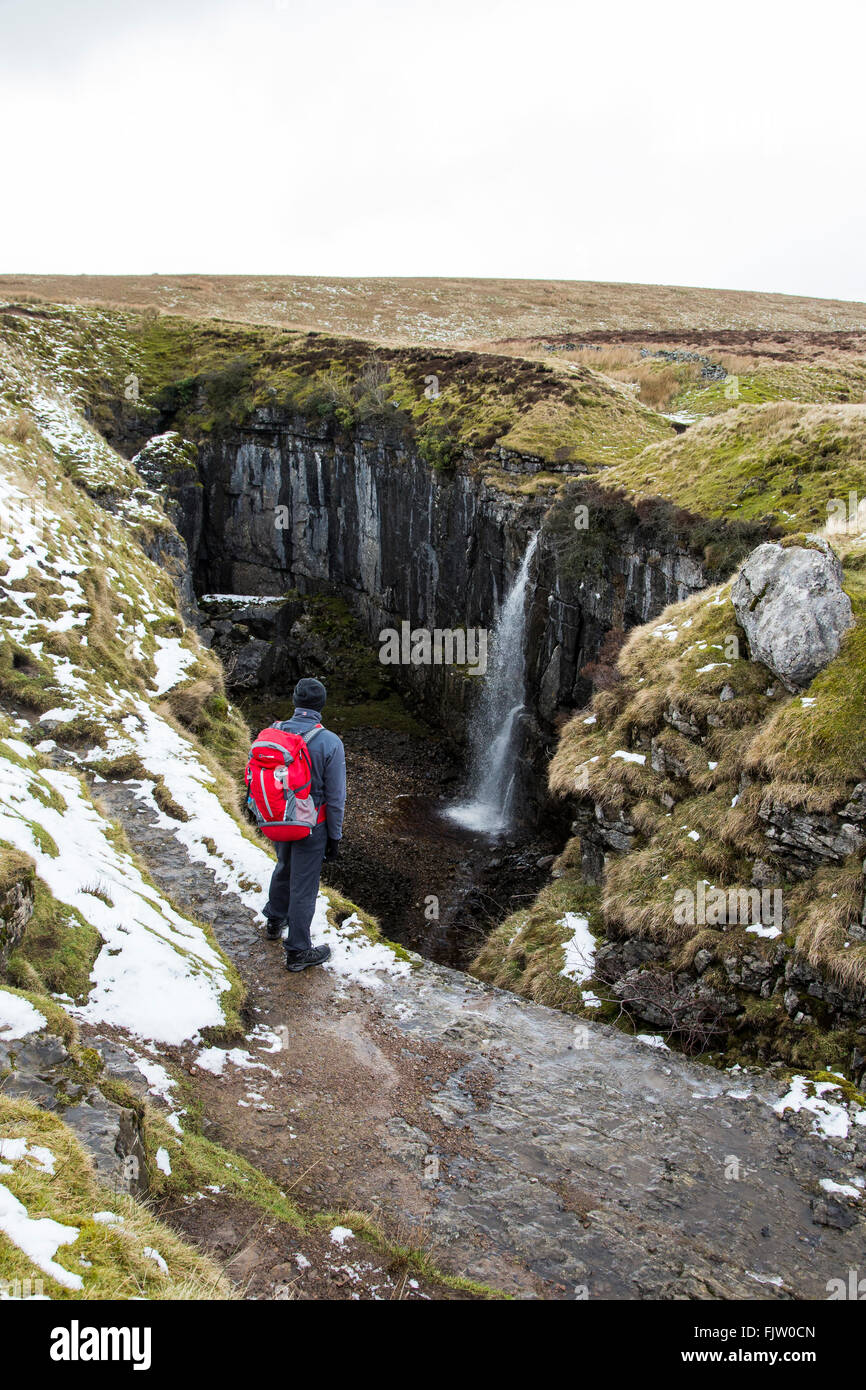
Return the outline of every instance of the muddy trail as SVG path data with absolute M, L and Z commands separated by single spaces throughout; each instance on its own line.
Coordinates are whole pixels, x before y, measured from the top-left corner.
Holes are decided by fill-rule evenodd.
M 194 1067 L 189 1078 L 204 1112 L 206 1134 L 252 1160 L 308 1211 L 359 1209 L 375 1216 L 391 1239 L 423 1244 L 442 1269 L 524 1298 L 825 1298 L 828 1279 L 844 1276 L 862 1257 L 863 1227 L 857 1205 L 829 1195 L 820 1180 L 847 1184 L 866 1162 L 866 1133 L 829 1141 L 810 1133 L 811 1116 L 781 1117 L 771 1109 L 781 1090 L 770 1078 L 723 1073 L 644 1044 L 606 1025 L 586 1025 L 430 962 L 359 984 L 326 969 L 287 976 L 278 945 L 265 941 L 257 916 L 230 893 L 220 893 L 206 867 L 188 861 L 176 839 L 123 784 L 100 785 L 100 798 L 123 825 L 156 882 L 182 907 L 208 919 L 249 988 L 250 1031 L 262 1025 L 285 1041 L 253 1070 L 227 1062 L 220 1076 Z M 266 1220 L 247 1228 L 248 1216 L 219 1193 L 209 1200 L 166 1207 L 163 1214 L 194 1242 L 215 1254 L 248 1297 L 455 1297 L 432 1281 L 409 1280 L 356 1239 L 352 1260 L 324 1236 L 320 1245 Z

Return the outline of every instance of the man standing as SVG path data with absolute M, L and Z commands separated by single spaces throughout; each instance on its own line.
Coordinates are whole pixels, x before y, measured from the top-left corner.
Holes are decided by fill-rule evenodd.
M 333 732 L 323 728 L 309 742 L 308 751 L 312 768 L 311 796 L 317 807 L 326 806 L 326 818 L 305 838 L 277 843 L 278 861 L 271 879 L 268 902 L 263 911 L 267 921 L 267 938 L 277 940 L 287 924 L 286 968 L 294 972 L 323 963 L 331 954 L 329 945 L 312 947 L 310 933 L 323 859 L 335 859 L 339 852 L 346 795 L 346 770 L 344 744 Z M 301 678 L 292 692 L 295 706 L 292 718 L 274 726 L 291 733 L 307 734 L 319 724 L 327 693 L 324 685 L 315 678 Z

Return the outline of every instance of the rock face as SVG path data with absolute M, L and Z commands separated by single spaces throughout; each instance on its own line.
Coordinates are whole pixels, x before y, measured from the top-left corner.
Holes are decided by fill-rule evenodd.
M 305 593 L 338 592 L 351 603 L 375 639 L 381 627 L 398 627 L 402 619 L 425 628 L 491 627 L 533 531 L 541 526 L 543 506 L 499 491 L 477 475 L 462 470 L 446 475 L 432 468 L 386 426 L 360 426 L 351 439 L 335 437 L 326 423 L 261 409 L 247 426 L 200 443 L 198 465 L 203 485 L 203 519 L 197 517 L 198 497 L 185 488 L 176 498 L 178 527 L 188 540 L 199 587 L 206 591 L 242 594 L 278 594 L 290 587 Z M 538 715 L 548 724 L 556 707 L 573 705 L 583 665 L 594 658 L 610 626 L 645 622 L 673 600 L 687 597 L 708 582 L 703 566 L 675 544 L 653 550 L 639 543 L 618 545 L 613 569 L 568 582 L 560 576 L 555 545 L 541 531 L 528 624 L 530 688 L 543 691 Z M 414 667 L 412 680 L 440 684 L 441 668 Z
M 841 587 L 842 567 L 827 541 L 816 537 L 811 548 L 765 543 L 756 548 L 744 564 L 731 594 L 738 621 L 748 639 L 752 659 L 764 663 L 791 693 L 803 688 L 838 654 L 844 634 L 853 624 L 851 601 Z
M 60 1114 L 90 1155 L 96 1173 L 106 1185 L 140 1195 L 147 1191 L 147 1156 L 136 1112 L 113 1102 L 79 1073 L 62 1039 L 42 1031 L 11 1042 L 0 1041 L 0 1081 L 5 1095 L 29 1099 L 44 1109 Z
M 197 447 L 173 430 L 150 438 L 132 461 L 148 487 L 159 493 L 164 499 L 168 515 L 180 532 L 191 554 L 196 552 L 200 540 L 202 521 L 202 488 L 197 469 Z
M 866 847 L 866 782 L 855 787 L 850 800 L 838 813 L 821 814 L 794 810 L 768 795 L 761 802 L 758 814 L 765 827 L 766 836 L 775 853 L 795 877 L 804 877 L 827 864 L 841 864 L 850 855 Z
M 381 422 L 358 425 L 351 437 L 335 433 L 331 425 L 268 407 L 259 409 L 247 423 L 200 441 L 197 462 L 200 490 L 191 483 L 187 456 L 175 467 L 178 435 L 157 436 L 135 459 L 166 499 L 166 506 L 188 544 L 200 592 L 260 595 L 337 593 L 349 603 L 375 643 L 382 628 L 399 628 L 402 620 L 424 628 L 492 628 L 504 596 L 547 504 L 495 488 L 469 468 L 447 473 L 432 468 L 398 431 Z M 676 540 L 648 542 L 635 525 L 573 577 L 563 575 L 556 539 L 541 529 L 527 617 L 527 686 L 532 704 L 523 731 L 539 797 L 558 710 L 573 708 L 590 694 L 582 668 L 597 658 L 608 631 L 648 621 L 671 602 L 688 596 L 709 582 L 703 563 Z M 472 703 L 448 667 L 413 666 L 397 672 L 430 718 L 447 717 L 449 730 L 459 724 Z M 279 653 L 269 663 L 258 648 L 238 664 L 238 677 L 249 689 L 281 665 Z M 594 511 L 592 525 L 604 529 L 604 515 Z M 522 471 L 531 473 L 531 460 L 517 459 Z

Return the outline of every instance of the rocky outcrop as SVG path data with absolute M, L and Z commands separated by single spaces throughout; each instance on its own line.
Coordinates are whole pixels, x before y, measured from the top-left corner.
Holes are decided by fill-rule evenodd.
M 285 685 L 291 681 L 289 651 L 296 646 L 297 624 L 304 612 L 303 602 L 277 600 L 253 604 L 232 602 L 228 598 L 217 600 L 210 597 L 202 606 L 205 623 L 199 634 L 218 653 L 224 668 L 227 687 L 232 691 L 245 692 L 272 687 L 282 680 Z
M 198 616 L 190 557 L 196 554 L 200 543 L 203 513 L 202 488 L 197 469 L 197 447 L 173 430 L 151 438 L 132 460 L 147 488 L 158 496 L 172 525 L 141 534 L 142 545 L 149 557 L 169 572 L 177 587 L 181 610 L 186 621 L 195 623 Z
M 757 814 L 764 825 L 768 844 L 795 877 L 806 876 L 826 864 L 840 864 L 850 855 L 866 846 L 866 783 L 859 783 L 840 812 L 824 814 L 793 809 L 769 794 L 762 801 Z
M 90 1156 L 95 1171 L 106 1186 L 140 1195 L 148 1190 L 147 1156 L 136 1111 L 108 1099 L 91 1079 L 60 1038 L 45 1030 L 8 1042 L 0 1041 L 0 1083 L 6 1097 L 23 1097 L 60 1116 L 71 1129 Z
M 33 912 L 34 898 L 34 866 L 28 857 L 13 851 L 6 851 L 0 883 L 0 975 L 5 967 L 10 956 L 22 938 L 27 924 Z
M 158 493 L 164 502 L 166 512 L 184 539 L 190 554 L 196 554 L 200 543 L 203 514 L 203 491 L 197 468 L 198 450 L 193 442 L 185 439 L 175 431 L 168 432 L 152 437 L 131 460 L 148 488 Z
M 686 598 L 708 585 L 706 567 L 682 544 L 673 539 L 668 545 L 647 545 L 638 534 L 637 523 L 632 533 L 599 550 L 598 563 L 581 576 L 564 575 L 555 538 L 543 530 L 538 548 L 537 583 L 528 625 L 529 684 L 537 693 L 536 711 L 544 723 L 551 723 L 558 710 L 579 707 L 590 695 L 592 686 L 583 669 L 598 658 L 604 640 L 613 629 L 625 631 L 658 615 L 669 604 Z M 594 521 L 599 528 L 605 527 L 605 514 L 600 507 Z
M 765 664 L 792 693 L 805 687 L 839 652 L 844 635 L 853 624 L 851 601 L 842 588 L 842 566 L 830 545 L 822 538 L 810 538 L 810 545 L 785 547 L 770 542 L 759 546 L 745 562 L 731 594 L 738 622 L 746 634 L 752 659 Z

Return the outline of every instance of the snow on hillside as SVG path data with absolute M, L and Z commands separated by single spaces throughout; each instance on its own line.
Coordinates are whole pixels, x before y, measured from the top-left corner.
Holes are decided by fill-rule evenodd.
M 173 581 L 145 552 L 155 531 L 173 532 L 158 498 L 77 412 L 74 397 L 59 395 L 0 343 L 0 865 L 31 864 L 53 932 L 69 930 L 72 958 L 86 946 L 86 960 L 68 994 L 41 984 L 27 957 L 16 966 L 15 989 L 0 985 L 0 1047 L 25 1040 L 38 1052 L 42 1035 L 58 1033 L 61 1008 L 79 1025 L 110 1033 L 168 1126 L 150 1161 L 165 1180 L 184 1162 L 188 1111 L 164 1048 L 189 1045 L 225 1064 L 246 1050 L 215 1047 L 204 1031 L 237 1025 L 237 975 L 209 930 L 156 888 L 99 801 L 100 786 L 121 780 L 158 828 L 170 831 L 181 853 L 209 870 L 219 889 L 258 912 L 266 897 L 274 856 L 240 820 L 233 772 L 182 723 L 184 697 L 195 712 L 202 688 L 219 732 L 214 747 L 232 746 L 236 764 L 248 737 L 242 722 L 223 698 L 219 666 L 183 622 Z M 93 1261 L 78 1253 L 104 1219 L 122 1225 L 123 1216 L 99 1211 L 114 1195 L 102 1190 L 82 1215 L 81 1188 L 93 1182 L 89 1158 L 62 1120 L 0 1097 L 0 1233 L 3 1256 L 15 1271 L 43 1273 L 54 1293 L 85 1294 L 95 1275 Z M 313 933 L 333 948 L 328 968 L 348 984 L 377 990 L 387 974 L 407 975 L 410 965 L 372 935 L 357 916 L 335 926 L 329 898 L 323 892 L 317 904 Z M 135 1215 L 138 1288 L 179 1287 L 188 1259 L 193 1279 L 200 1277 L 195 1259 L 139 1209 Z M 78 1175 L 69 1189 L 37 1161 L 50 1150 L 35 1140 L 54 1125 L 58 1145 L 69 1151 L 61 1173 Z M 120 1262 L 101 1244 L 100 1277 L 127 1292 L 130 1227 Z M 34 1172 L 56 1183 L 43 1199 L 33 1192 Z
M 177 911 L 138 871 L 76 771 L 127 758 L 143 773 L 125 780 L 160 825 L 167 827 L 192 860 L 208 865 L 218 884 L 257 911 L 265 899 L 274 859 L 242 828 L 199 744 L 178 725 L 161 702 L 164 696 L 198 676 L 209 658 L 180 619 L 174 588 L 164 573 L 148 559 L 126 522 L 168 524 L 156 497 L 143 492 L 137 474 L 79 417 L 71 403 L 31 384 L 17 363 L 0 359 L 0 376 L 9 409 L 27 409 L 35 428 L 20 441 L 0 437 L 0 611 L 4 639 L 24 677 L 37 684 L 41 722 L 55 721 L 66 767 L 51 767 L 55 738 L 41 739 L 34 748 L 23 738 L 36 716 L 18 717 L 0 741 L 0 840 L 29 855 L 53 895 L 97 929 L 103 944 L 92 971 L 90 997 L 74 1011 L 81 1020 L 118 1026 L 143 1039 L 172 1044 L 197 1038 L 201 1029 L 224 1022 L 221 995 L 230 987 L 222 957 L 200 926 Z M 408 966 L 351 924 L 338 931 L 328 920 L 329 899 L 321 895 L 315 926 L 333 947 L 330 970 L 372 988 L 383 969 L 404 973 Z M 154 798 L 159 783 L 186 820 L 167 815 Z M 111 498 L 113 515 L 90 498 L 89 491 Z M 85 728 L 90 740 L 63 737 L 72 726 Z
M 142 876 L 130 857 L 110 843 L 108 824 L 90 801 L 77 775 L 50 767 L 41 769 L 0 758 L 0 839 L 29 854 L 56 900 L 76 909 L 99 933 L 104 943 L 91 974 L 93 986 L 86 1006 L 69 1010 L 87 1021 L 120 1026 L 145 1039 L 178 1044 L 205 1028 L 223 1023 L 220 995 L 230 987 L 220 958 L 199 927 L 176 912 Z

